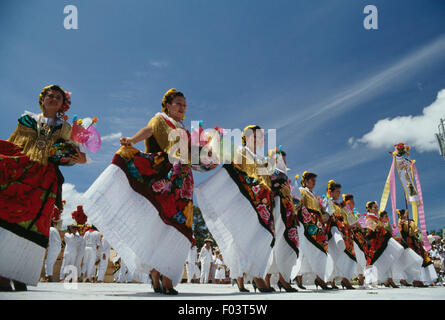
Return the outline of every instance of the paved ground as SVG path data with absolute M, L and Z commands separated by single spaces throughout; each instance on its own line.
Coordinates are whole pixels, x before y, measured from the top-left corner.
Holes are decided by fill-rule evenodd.
M 35 287 L 28 287 L 28 292 L 0 292 L 0 300 L 26 300 L 31 299 L 54 300 L 64 299 L 75 300 L 111 300 L 116 299 L 127 300 L 140 299 L 157 300 L 161 299 L 200 300 L 357 300 L 445 300 L 445 287 L 413 288 L 403 288 L 395 289 L 380 287 L 376 290 L 366 290 L 362 289 L 352 290 L 335 290 L 329 291 L 315 290 L 315 286 L 307 286 L 307 290 L 301 290 L 296 293 L 254 293 L 251 285 L 245 286 L 252 291 L 248 293 L 237 293 L 237 288 L 230 285 L 202 284 L 180 284 L 175 288 L 181 293 L 177 296 L 167 296 L 154 293 L 149 284 L 128 284 L 106 283 L 99 284 L 85 283 L 79 283 L 76 288 L 67 287 L 65 283 L 40 283 Z

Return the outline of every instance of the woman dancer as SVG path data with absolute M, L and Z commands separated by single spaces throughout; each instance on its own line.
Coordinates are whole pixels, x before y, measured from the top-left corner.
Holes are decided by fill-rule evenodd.
M 326 225 L 330 216 L 322 211 L 319 201 L 313 192 L 316 182 L 317 174 L 305 171 L 302 176 L 301 184 L 302 186 L 299 190 L 301 196 L 295 196 L 301 200 L 298 210 L 298 218 L 300 222 L 299 232 L 300 246 L 300 254 L 298 258 L 296 267 L 292 270 L 293 278 L 296 274 L 299 287 L 302 287 L 302 279 L 303 275 L 310 276 L 315 276 L 315 282 L 316 287 L 320 286 L 324 290 L 328 290 L 326 283 L 330 278 L 334 270 L 334 263 L 331 256 L 328 252 L 328 238 Z
M 357 261 L 355 251 L 352 228 L 349 224 L 351 219 L 348 220 L 348 214 L 341 206 L 338 202 L 341 194 L 341 185 L 332 180 L 330 180 L 328 184 L 327 193 L 322 204 L 323 204 L 324 210 L 330 214 L 331 218 L 329 226 L 329 251 L 335 263 L 335 270 L 332 281 L 332 287 L 335 288 L 335 276 L 342 277 L 341 284 L 343 288 L 354 289 L 349 280 L 353 278 L 355 274 Z
M 364 270 L 366 267 L 366 258 L 360 244 L 364 241 L 359 241 L 359 238 L 363 238 L 364 232 L 359 222 L 360 216 L 355 207 L 355 203 L 354 198 L 352 194 L 343 194 L 343 200 L 342 204 L 343 210 L 347 213 L 348 219 L 351 218 L 352 231 L 354 243 L 354 249 L 356 256 L 357 263 L 356 266 L 356 272 L 360 286 L 364 286 Z
M 268 262 L 270 257 L 274 240 L 273 217 L 274 200 L 271 188 L 271 182 L 264 158 L 256 153 L 264 145 L 264 134 L 259 126 L 253 125 L 245 128 L 242 134 L 242 146 L 237 149 L 233 161 L 229 164 L 224 164 L 221 170 L 196 187 L 196 197 L 207 226 L 217 242 L 220 250 L 230 271 L 232 280 L 236 277 L 240 292 L 249 292 L 244 286 L 244 276 L 253 277 L 254 289 L 258 288 L 260 292 L 268 292 L 272 291 L 263 280 L 266 274 Z
M 52 214 L 55 204 L 60 210 L 63 208 L 61 194 L 64 179 L 58 167 L 61 163 L 52 157 L 52 148 L 56 143 L 69 142 L 71 135 L 71 127 L 66 121 L 65 114 L 71 103 L 69 93 L 56 84 L 42 88 L 39 98 L 39 103 L 42 113 L 36 114 L 26 111 L 24 115 L 19 118 L 17 127 L 7 141 L 0 140 L 0 186 L 0 244 L 0 290 L 11 291 L 10 280 L 14 281 L 15 290 L 26 290 L 26 284 L 37 286 L 46 249 L 49 239 L 49 233 Z M 75 146 L 71 146 L 71 155 L 65 158 L 67 165 L 86 163 L 86 156 Z
M 409 218 L 409 210 L 397 210 L 399 218 L 398 224 L 400 233 L 407 246 L 416 252 L 422 259 L 422 264 L 421 269 L 420 280 L 413 281 L 413 286 L 418 287 L 425 287 L 425 283 L 431 286 L 437 278 L 437 274 L 435 270 L 431 259 L 428 253 L 423 246 L 423 242 L 421 238 L 419 229 L 413 220 Z
M 298 290 L 290 286 L 292 268 L 296 263 L 299 254 L 298 227 L 299 223 L 295 212 L 293 199 L 291 193 L 289 180 L 287 176 L 286 153 L 280 149 L 276 149 L 269 151 L 269 166 L 275 163 L 276 168 L 271 176 L 272 189 L 274 192 L 275 207 L 273 211 L 274 221 L 274 228 L 276 240 L 272 252 L 272 259 L 269 261 L 268 272 L 265 279 L 267 286 L 270 287 L 270 280 L 272 273 L 279 274 L 278 287 L 288 292 L 297 292 Z
M 397 265 L 396 263 L 403 253 L 404 248 L 396 241 L 392 237 L 392 235 L 385 230 L 384 225 L 378 216 L 378 204 L 374 201 L 369 201 L 366 205 L 367 212 L 366 219 L 367 228 L 363 230 L 364 234 L 360 237 L 356 237 L 361 243 L 361 247 L 365 254 L 367 261 L 367 265 L 365 269 L 365 283 L 368 288 L 377 288 L 377 281 L 386 282 L 393 287 L 397 287 L 394 283 L 391 277 L 387 277 Z
M 131 138 L 125 137 L 119 138 L 122 146 L 113 158 L 112 163 L 93 184 L 85 194 L 84 209 L 90 221 L 96 225 L 123 259 L 131 272 L 139 274 L 150 274 L 155 292 L 171 295 L 179 293 L 173 288 L 181 279 L 186 258 L 191 245 L 195 242 L 192 229 L 193 217 L 193 177 L 191 168 L 189 147 L 190 135 L 182 122 L 185 116 L 187 105 L 185 95 L 175 89 L 169 89 L 162 99 L 162 112 L 155 115 L 149 122 L 147 126 L 141 129 Z M 130 146 L 144 140 L 147 152 L 143 153 Z M 160 282 L 162 274 L 162 287 Z

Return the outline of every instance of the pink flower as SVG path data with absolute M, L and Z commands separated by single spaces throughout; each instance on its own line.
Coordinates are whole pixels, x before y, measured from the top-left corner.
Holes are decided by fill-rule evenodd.
M 303 221 L 305 223 L 309 223 L 307 222 L 311 221 L 311 215 L 307 209 L 308 208 L 303 207 L 302 209 Z
M 183 198 L 191 200 L 193 197 L 193 182 L 190 176 L 191 175 L 187 175 L 183 182 L 183 183 L 180 194 L 181 196 L 181 198 Z
M 166 180 L 162 179 L 163 180 L 159 180 L 154 183 L 153 183 L 152 187 L 155 192 L 160 192 L 165 188 L 166 184 Z
M 252 191 L 256 194 L 260 191 L 261 187 L 258 185 L 256 185 L 252 187 Z
M 172 168 L 173 174 L 174 175 L 180 175 L 181 173 L 182 166 L 180 162 L 175 162 L 173 165 L 173 170 Z
M 270 213 L 265 205 L 259 205 L 257 208 L 258 213 L 263 220 L 263 221 L 267 222 L 268 221 L 270 217 Z
M 291 228 L 288 232 L 288 236 L 291 241 L 295 242 L 298 247 L 298 232 L 297 228 Z

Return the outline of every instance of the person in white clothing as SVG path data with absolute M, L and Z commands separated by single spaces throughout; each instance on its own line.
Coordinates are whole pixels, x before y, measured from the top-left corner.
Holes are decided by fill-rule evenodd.
M 91 226 L 84 236 L 85 244 L 85 249 L 84 262 L 86 273 L 86 282 L 89 282 L 93 280 L 92 278 L 95 276 L 96 272 L 95 265 L 96 267 L 96 254 L 99 247 L 101 243 L 100 240 L 100 234 L 94 226 Z
M 79 277 L 80 282 L 84 276 L 85 272 L 85 270 L 83 266 L 82 268 L 82 263 L 84 258 L 85 252 L 85 242 L 83 236 L 84 235 L 83 226 L 79 225 L 76 227 L 76 231 L 74 235 L 75 239 L 77 243 L 77 248 L 75 260 L 75 265 L 77 269 Z
M 68 227 L 68 231 L 64 236 L 65 248 L 64 250 L 62 264 L 60 272 L 60 281 L 64 281 L 66 274 L 70 272 L 70 268 L 75 267 L 76 258 L 77 254 L 78 246 L 78 240 L 77 242 L 74 234 L 76 226 L 70 225 Z M 75 276 L 77 279 L 77 274 Z
M 200 276 L 200 271 L 198 266 L 197 257 L 197 250 L 196 245 L 193 244 L 190 249 L 187 258 L 186 263 L 187 281 L 188 283 L 192 283 L 196 277 L 197 280 Z
M 217 250 L 215 256 L 216 256 L 214 264 L 215 268 L 215 282 L 216 284 L 223 283 L 223 282 L 226 278 L 226 267 L 224 263 L 223 258 L 220 252 L 218 251 Z
M 211 246 L 213 242 L 214 241 L 210 239 L 206 239 L 205 244 L 202 248 L 199 255 L 199 260 L 201 267 L 200 283 L 208 283 L 209 278 L 210 268 L 212 261 L 212 250 Z
M 45 265 L 45 276 L 46 276 L 45 280 L 51 282 L 53 281 L 52 277 L 54 264 L 57 259 L 61 249 L 61 240 L 60 235 L 58 230 L 54 227 L 56 223 L 52 221 L 50 229 L 49 240 L 47 251 L 47 255 Z
M 103 236 L 101 233 L 101 244 L 99 250 L 98 249 L 100 261 L 98 270 L 97 275 L 97 282 L 103 282 L 106 271 L 107 270 L 110 253 L 111 246 L 107 240 L 103 238 Z

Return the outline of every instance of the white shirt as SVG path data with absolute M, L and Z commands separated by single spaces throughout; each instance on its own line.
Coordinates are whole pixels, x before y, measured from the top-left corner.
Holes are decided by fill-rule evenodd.
M 194 246 L 189 250 L 188 254 L 187 259 L 186 261 L 190 264 L 195 264 L 197 260 L 197 250 L 196 246 Z
M 102 254 L 109 254 L 111 247 L 111 246 L 108 241 L 104 238 L 103 238 L 100 245 L 100 249 L 99 249 L 101 253 Z
M 72 253 L 76 254 L 78 249 L 78 242 L 74 234 L 68 233 L 69 232 L 65 233 L 64 238 L 66 246 L 65 247 L 65 253 L 69 253 L 72 254 Z
M 100 239 L 100 234 L 98 231 L 94 230 L 95 231 L 90 231 L 86 232 L 84 236 L 85 244 L 86 247 L 91 247 L 95 249 L 101 244 Z
M 208 250 L 205 246 L 201 249 L 199 257 L 199 262 L 200 260 L 201 264 L 210 264 L 212 261 L 212 253 L 211 248 L 210 246 Z
M 55 251 L 60 251 L 61 247 L 61 240 L 60 235 L 57 229 L 53 227 L 50 227 L 50 231 L 49 240 L 48 250 Z

